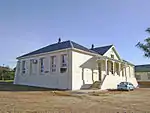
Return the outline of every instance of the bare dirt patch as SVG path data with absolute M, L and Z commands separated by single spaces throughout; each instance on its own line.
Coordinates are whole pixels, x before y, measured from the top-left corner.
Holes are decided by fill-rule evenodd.
M 93 92 L 85 94 L 73 94 L 69 91 L 53 91 L 49 90 L 39 91 L 30 91 L 7 91 L 0 91 L 0 112 L 3 113 L 7 113 L 5 112 L 12 113 L 63 113 L 118 113 L 125 113 L 123 112 L 130 113 L 141 113 L 150 112 L 150 89 L 136 89 L 135 91 L 125 92 L 116 91 L 100 92 Z

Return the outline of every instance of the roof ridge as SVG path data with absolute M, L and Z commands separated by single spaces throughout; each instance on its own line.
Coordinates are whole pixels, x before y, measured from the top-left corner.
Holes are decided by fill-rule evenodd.
M 92 49 L 99 48 L 111 46 L 115 46 L 112 44 L 104 46 L 95 47 Z
M 70 42 L 71 48 L 75 48 L 74 47 L 71 40 L 67 40 Z
M 150 64 L 142 64 L 140 65 L 134 65 L 137 66 L 150 66 Z
M 75 48 L 85 51 L 89 52 L 96 53 L 95 51 L 91 50 L 84 46 L 70 40 L 66 40 L 68 41 L 63 41 L 58 43 L 54 43 L 46 46 L 39 49 L 37 49 L 28 53 L 21 56 L 17 57 L 17 59 L 23 57 L 34 55 L 44 53 L 58 50 L 63 49 L 71 48 Z
M 44 49 L 43 48 L 55 45 L 60 44 L 68 41 L 61 41 L 60 43 L 56 42 L 51 44 L 48 44 L 44 46 L 40 47 L 40 49 Z M 38 48 L 37 50 L 39 50 Z M 35 49 L 35 51 L 36 51 L 36 50 Z
M 83 47 L 89 50 L 91 50 L 89 48 L 85 46 L 80 44 L 73 41 L 71 41 L 72 45 L 73 45 L 73 43 Z M 74 47 L 75 46 L 73 46 L 73 47 Z
M 99 54 L 103 55 L 112 47 L 114 46 L 112 45 L 106 45 L 108 46 L 103 46 L 90 49 L 91 50 L 92 50 L 98 53 Z
M 84 50 L 90 52 L 97 54 L 96 52 L 90 49 L 85 46 L 80 44 L 73 41 L 70 41 L 71 44 L 73 48 L 76 48 L 76 44 L 77 45 L 87 50 Z

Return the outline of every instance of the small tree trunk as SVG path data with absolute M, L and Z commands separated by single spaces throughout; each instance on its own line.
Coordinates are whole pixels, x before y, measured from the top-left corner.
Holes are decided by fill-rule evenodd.
M 4 78 L 4 74 L 2 72 L 2 80 L 6 80 Z

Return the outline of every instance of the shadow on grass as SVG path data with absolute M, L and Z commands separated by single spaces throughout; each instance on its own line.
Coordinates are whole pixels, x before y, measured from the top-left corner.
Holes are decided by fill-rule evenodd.
M 54 89 L 48 88 L 36 87 L 32 86 L 20 85 L 13 84 L 13 82 L 0 82 L 0 91 L 15 91 L 13 92 L 18 91 L 56 91 L 54 90 L 59 91 L 64 91 L 66 90 Z

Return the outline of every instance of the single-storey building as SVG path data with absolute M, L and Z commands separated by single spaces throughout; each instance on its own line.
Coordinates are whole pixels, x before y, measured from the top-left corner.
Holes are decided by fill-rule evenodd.
M 61 42 L 60 38 L 58 42 L 42 48 L 24 55 L 17 58 L 18 59 L 16 71 L 15 76 L 14 84 L 20 84 L 32 86 L 46 87 L 49 88 L 63 89 L 76 90 L 89 86 L 95 82 L 96 81 L 100 81 L 101 85 L 100 84 L 100 89 L 116 89 L 118 84 L 123 81 L 127 81 L 132 83 L 136 87 L 138 84 L 135 77 L 134 69 L 134 65 L 122 59 L 117 51 L 113 45 L 104 46 L 95 48 L 93 44 L 90 49 L 81 45 L 69 40 L 70 41 L 65 41 Z
M 135 68 L 135 76 L 138 82 L 140 88 L 141 87 L 150 87 L 150 64 L 145 64 L 143 65 L 136 65 Z

